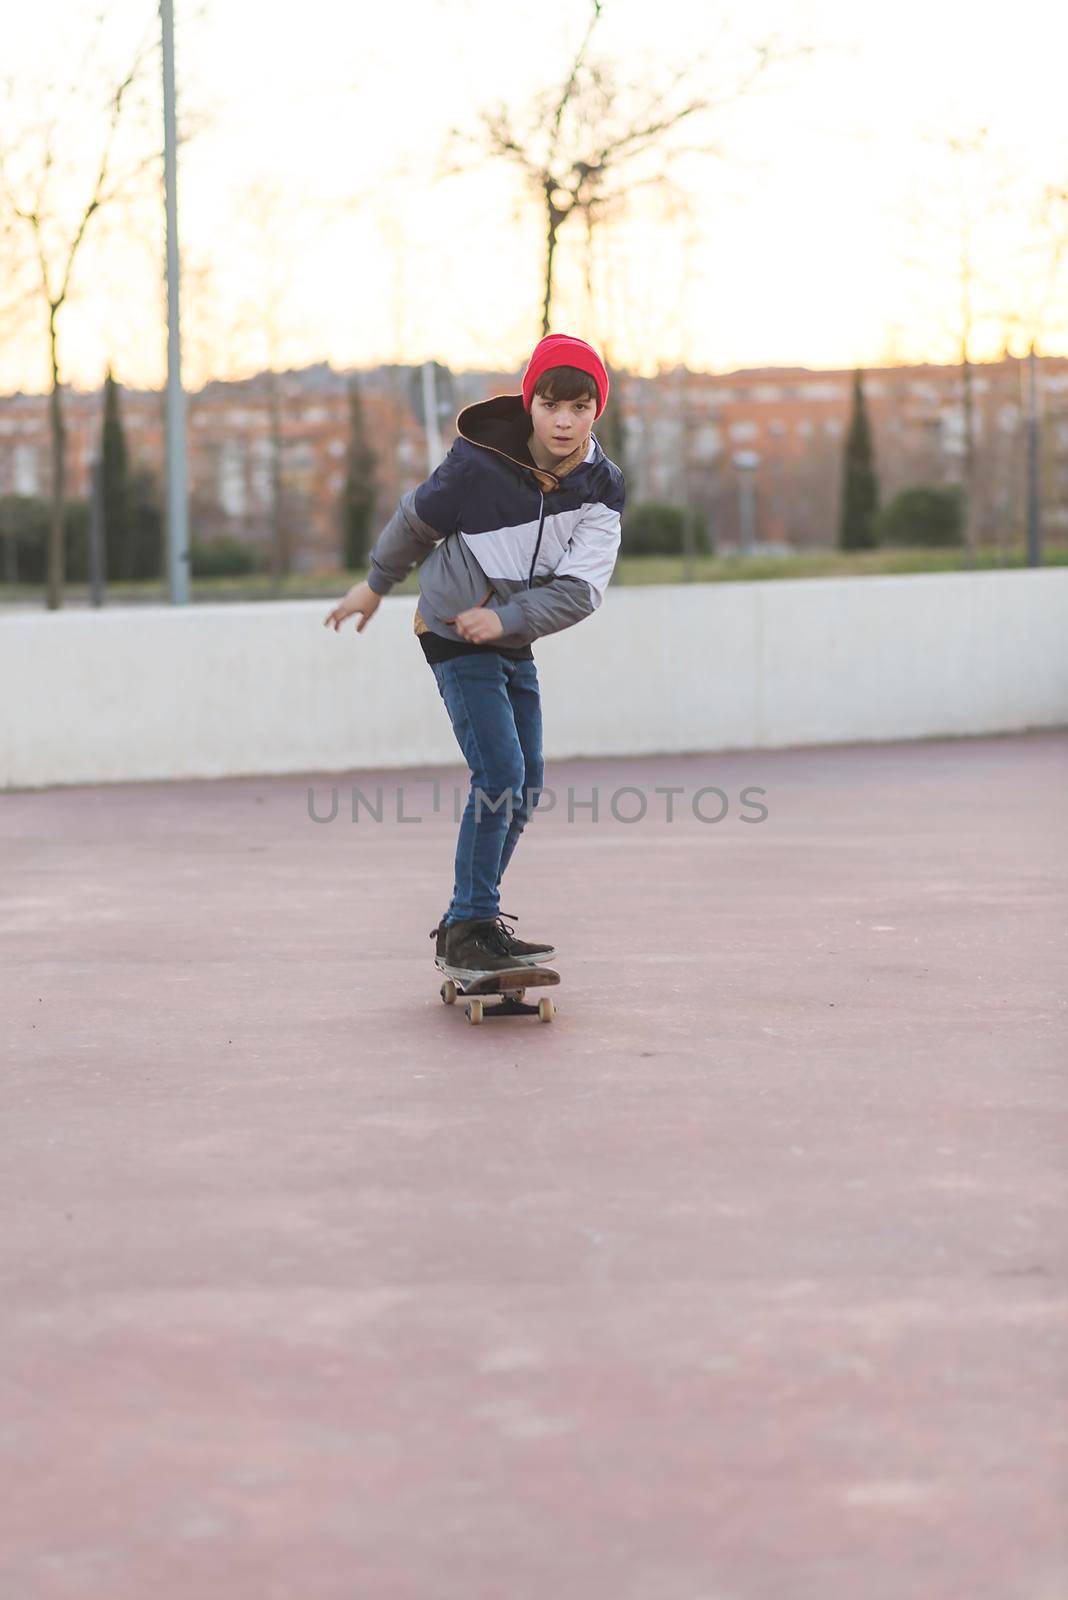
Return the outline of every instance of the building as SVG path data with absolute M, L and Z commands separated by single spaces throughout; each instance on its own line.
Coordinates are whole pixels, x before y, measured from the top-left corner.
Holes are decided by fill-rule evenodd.
M 627 427 L 631 496 L 689 504 L 702 515 L 719 550 L 735 549 L 739 538 L 739 469 L 734 458 L 741 451 L 755 453 L 756 540 L 761 547 L 793 550 L 829 548 L 836 544 L 843 452 L 852 404 L 853 370 L 762 369 L 715 375 L 678 370 L 628 382 Z M 865 370 L 863 380 L 882 502 L 909 485 L 961 483 L 964 457 L 964 416 L 960 368 L 925 365 Z M 1025 507 L 1027 361 L 1008 358 L 973 368 L 975 488 L 978 543 L 995 546 L 1023 538 Z M 1043 358 L 1037 362 L 1042 439 L 1043 523 L 1050 533 L 1068 528 L 1068 358 Z
M 727 553 L 739 543 L 739 451 L 754 454 L 756 548 L 811 551 L 835 546 L 843 448 L 850 415 L 853 372 L 789 368 L 707 374 L 682 368 L 645 378 L 614 372 L 613 394 L 622 408 L 629 503 L 660 499 L 693 510 L 716 548 Z M 276 545 L 286 571 L 337 572 L 341 547 L 339 507 L 344 481 L 349 421 L 348 376 L 324 363 L 302 370 L 209 384 L 188 397 L 188 441 L 192 537 L 201 542 L 229 536 L 251 547 L 265 568 Z M 960 482 L 965 445 L 960 368 L 902 365 L 865 371 L 864 381 L 882 500 L 910 484 Z M 973 368 L 977 531 L 980 544 L 1001 546 L 1022 539 L 1025 501 L 1025 361 L 1007 358 Z M 390 366 L 358 373 L 368 440 L 376 454 L 374 523 L 381 527 L 403 492 L 426 477 L 430 465 L 420 411 L 420 368 Z M 0 396 L 0 495 L 46 496 L 51 476 L 47 395 Z M 1047 357 L 1037 361 L 1042 430 L 1043 523 L 1048 533 L 1068 527 L 1068 359 Z M 162 481 L 164 462 L 163 394 L 122 390 L 120 404 L 131 464 Z M 69 494 L 86 497 L 103 418 L 101 393 L 65 392 Z M 451 423 L 461 406 L 500 392 L 519 392 L 520 372 L 447 374 L 440 415 L 443 449 L 452 441 Z

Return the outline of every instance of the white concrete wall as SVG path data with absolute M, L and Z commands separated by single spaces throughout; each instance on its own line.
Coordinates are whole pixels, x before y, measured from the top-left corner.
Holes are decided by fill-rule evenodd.
M 988 733 L 1068 724 L 1068 569 L 614 588 L 592 619 L 534 645 L 543 694 L 546 756 L 702 751 Z M 335 596 L 318 601 L 14 613 L 0 617 L 0 787 L 9 787 L 461 763 L 431 671 L 412 632 L 413 598 L 387 598 L 363 634 L 322 627 Z

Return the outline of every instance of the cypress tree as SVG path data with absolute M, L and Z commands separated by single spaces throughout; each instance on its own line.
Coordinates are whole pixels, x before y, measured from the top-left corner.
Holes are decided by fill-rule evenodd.
M 131 532 L 128 576 L 132 579 L 154 579 L 162 576 L 165 569 L 165 558 L 163 534 L 163 497 L 160 483 L 155 473 L 149 468 L 135 467 L 130 475 L 131 497 Z
M 354 373 L 349 380 L 349 426 L 345 481 L 341 501 L 342 563 L 345 570 L 355 570 L 364 566 L 370 546 L 370 524 L 376 496 L 375 469 L 378 457 L 369 444 L 363 410 L 361 393 L 357 377 Z
M 132 505 L 127 450 L 119 407 L 118 389 L 109 366 L 105 379 L 103 420 L 101 440 L 102 495 L 105 539 L 105 572 L 111 581 L 131 578 Z
M 862 383 L 862 372 L 858 367 L 854 375 L 852 414 L 844 452 L 839 538 L 839 547 L 844 550 L 874 549 L 876 542 L 874 522 L 878 510 L 879 496 L 870 429 Z

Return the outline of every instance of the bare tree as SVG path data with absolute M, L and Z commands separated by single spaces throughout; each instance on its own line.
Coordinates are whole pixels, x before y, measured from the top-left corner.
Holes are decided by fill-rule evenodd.
M 997 314 L 1006 355 L 1012 342 L 1022 343 L 1024 353 L 1065 333 L 1065 299 L 1061 289 L 1061 282 L 1068 257 L 1068 185 L 1047 183 L 1038 197 L 1027 238 L 1023 242 L 1020 255 L 1030 266 L 1029 280 L 1037 286 L 1028 294 L 1024 283 L 1025 273 L 1018 270 L 1012 285 L 1012 305 Z
M 106 82 L 106 68 L 95 58 L 104 20 L 97 18 L 97 36 L 85 59 L 80 80 L 95 85 L 89 92 L 90 108 L 102 122 L 98 156 L 92 159 L 85 198 L 71 203 L 72 180 L 61 170 L 74 164 L 69 144 L 77 137 L 78 125 L 62 119 L 71 105 L 87 98 L 78 88 L 49 86 L 38 124 L 0 145 L 0 203 L 11 222 L 20 225 L 29 248 L 23 303 L 36 299 L 46 314 L 50 376 L 51 502 L 47 559 L 47 607 L 54 610 L 62 606 L 64 577 L 64 506 L 66 483 L 66 436 L 63 411 L 59 318 L 68 300 L 74 268 L 93 217 L 120 195 L 128 194 L 138 178 L 159 158 L 158 150 L 141 151 L 124 160 L 118 150 L 120 128 L 157 48 L 153 30 L 140 42 L 125 73 Z M 13 98 L 13 84 L 5 85 L 9 107 Z
M 286 461 L 286 412 L 283 376 L 287 344 L 301 345 L 300 331 L 295 325 L 291 299 L 298 272 L 296 249 L 309 223 L 297 198 L 275 177 L 263 175 L 247 187 L 236 218 L 242 237 L 257 268 L 250 276 L 246 295 L 230 323 L 230 337 L 247 335 L 263 361 L 267 401 L 269 468 L 269 566 L 272 596 L 280 595 L 293 563 L 296 497 L 291 493 Z
M 703 80 L 713 49 L 692 58 L 662 86 L 649 88 L 648 74 L 642 83 L 621 83 L 614 65 L 590 59 L 591 39 L 603 13 L 603 0 L 592 0 L 588 24 L 562 85 L 537 94 L 524 114 L 517 116 L 504 104 L 479 112 L 477 134 L 450 128 L 450 152 L 443 165 L 443 177 L 466 171 L 471 153 L 503 159 L 519 168 L 526 191 L 540 202 L 545 226 L 545 256 L 541 320 L 543 337 L 550 329 L 559 234 L 573 215 L 585 219 L 588 259 L 595 225 L 615 215 L 625 196 L 646 185 L 666 186 L 670 183 L 662 169 L 643 177 L 635 176 L 643 158 L 660 149 L 676 158 L 689 154 L 723 154 L 720 145 L 706 142 L 684 147 L 670 138 L 685 124 L 693 124 L 747 94 L 772 63 L 807 49 L 781 51 L 775 38 L 754 46 L 755 62 L 718 93 Z
M 973 564 L 979 526 L 987 511 L 994 473 L 986 472 L 987 497 L 980 501 L 980 475 L 976 463 L 974 388 L 970 347 L 975 325 L 976 259 L 973 235 L 983 220 L 1004 216 L 1008 187 L 1018 176 L 994 165 L 987 145 L 988 128 L 981 128 L 971 136 L 947 141 L 957 161 L 957 222 L 959 246 L 961 357 L 966 505 L 965 535 L 969 564 Z M 1039 338 L 1049 333 L 1051 314 L 1068 245 L 1068 191 L 1056 184 L 1047 184 L 1029 221 L 1022 205 L 1011 208 L 1018 224 L 1017 254 L 1020 265 L 1028 257 L 1038 264 L 1032 275 L 1039 286 L 1030 296 L 1020 286 L 1026 274 L 1018 268 L 1011 283 L 1012 308 L 999 314 L 992 304 L 987 320 L 1000 325 L 1004 351 L 1007 355 L 1011 333 L 1023 333 L 1028 348 L 1031 390 L 1028 407 L 1028 448 L 1037 449 L 1037 419 L 1033 389 L 1035 359 Z M 1008 559 L 1008 521 L 1002 508 L 997 530 L 1002 559 Z
M 979 127 L 955 134 L 934 129 L 923 136 L 928 147 L 950 160 L 948 174 L 942 179 L 928 165 L 923 176 L 923 202 L 914 203 L 905 215 L 914 243 L 901 257 L 903 264 L 943 272 L 943 250 L 953 256 L 953 295 L 957 305 L 951 322 L 960 373 L 961 419 L 961 474 L 964 492 L 964 547 L 966 568 L 975 567 L 980 531 L 988 519 L 987 481 L 977 448 L 974 352 L 978 326 L 993 323 L 993 268 L 983 235 L 987 229 L 1003 229 L 1010 192 L 1019 177 L 990 146 L 988 127 Z M 937 241 L 940 265 L 933 269 L 928 241 Z
M 973 237 L 974 222 L 966 170 L 984 155 L 989 130 L 983 126 L 970 136 L 950 137 L 948 147 L 956 159 L 958 269 L 960 302 L 960 355 L 963 431 L 964 537 L 966 565 L 974 568 L 976 558 L 978 513 L 976 487 L 974 378 L 971 352 L 975 326 L 974 291 L 976 268 Z
M 1063 297 L 1059 292 L 1068 246 L 1068 186 L 1054 182 L 1045 184 L 1033 213 L 1033 224 L 1023 254 L 1030 259 L 1031 279 L 1037 287 L 1029 294 L 1019 286 L 1025 274 L 1018 274 L 1011 308 L 1002 312 L 1003 364 L 1008 366 L 1013 338 L 1022 341 L 1027 361 L 1017 363 L 1010 399 L 1024 420 L 1022 447 L 1013 463 L 1013 477 L 1022 476 L 1029 560 L 1040 559 L 1042 504 L 1046 491 L 1042 458 L 1042 412 L 1050 403 L 1040 404 L 1037 364 L 1040 343 L 1046 346 L 1064 329 L 1063 319 L 1058 323 L 1054 310 L 1064 319 Z M 1002 540 L 1002 556 L 1007 559 L 1007 540 Z

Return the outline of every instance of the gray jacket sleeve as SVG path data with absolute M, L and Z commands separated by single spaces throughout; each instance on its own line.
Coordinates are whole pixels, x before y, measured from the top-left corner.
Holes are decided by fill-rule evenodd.
M 603 594 L 613 572 L 621 540 L 621 518 L 623 488 L 612 496 L 614 504 L 598 502 L 589 506 L 575 527 L 564 555 L 551 575 L 537 579 L 531 588 L 518 591 L 505 603 L 488 607 L 498 612 L 503 625 L 502 643 L 515 646 L 564 629 L 588 617 L 602 602 Z
M 378 595 L 388 594 L 394 584 L 403 581 L 437 544 L 459 526 L 465 486 L 464 463 L 457 440 L 431 476 L 416 488 L 403 495 L 396 509 L 376 540 L 369 554 L 368 586 Z
M 504 604 L 490 603 L 488 607 L 500 616 L 504 630 L 500 641 L 508 646 L 532 643 L 537 638 L 565 629 L 584 619 L 597 607 L 587 581 L 574 577 L 538 578 L 531 588 L 520 591 Z

